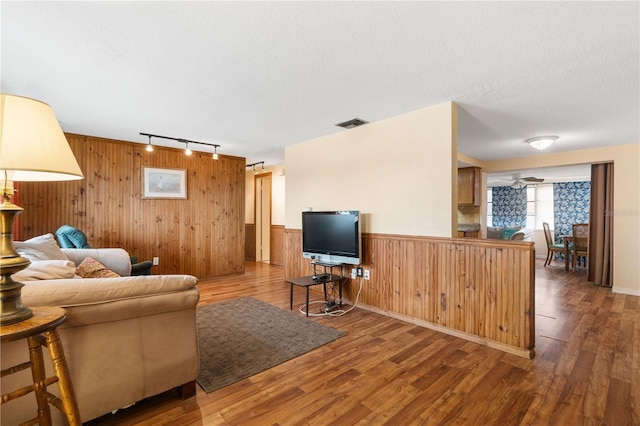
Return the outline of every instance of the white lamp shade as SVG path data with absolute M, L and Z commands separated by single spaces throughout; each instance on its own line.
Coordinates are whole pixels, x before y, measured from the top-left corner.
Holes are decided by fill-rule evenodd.
M 33 99 L 12 95 L 0 94 L 0 171 L 2 175 L 0 179 L 4 179 L 5 170 L 9 180 L 18 181 L 57 181 L 82 179 L 83 175 L 63 132 L 50 106 L 42 102 Z

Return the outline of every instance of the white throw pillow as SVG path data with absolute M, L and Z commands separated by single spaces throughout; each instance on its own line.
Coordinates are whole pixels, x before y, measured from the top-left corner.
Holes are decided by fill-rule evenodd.
M 75 264 L 68 260 L 42 260 L 40 261 L 33 261 L 27 268 L 12 275 L 13 279 L 18 282 L 23 282 L 27 281 L 55 279 L 74 278 L 75 276 Z
M 23 242 L 14 241 L 14 246 L 17 252 L 22 256 L 32 261 L 53 260 L 68 260 L 67 256 L 63 253 L 57 243 L 52 233 L 32 238 Z

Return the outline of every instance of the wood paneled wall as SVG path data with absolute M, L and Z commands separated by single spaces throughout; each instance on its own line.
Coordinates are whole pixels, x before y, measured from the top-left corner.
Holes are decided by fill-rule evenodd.
M 363 307 L 530 358 L 534 356 L 534 293 L 535 289 L 534 244 L 529 242 L 503 242 L 490 240 L 403 236 L 375 234 L 363 234 L 363 268 L 371 270 L 371 279 L 364 282 L 358 302 Z M 302 257 L 301 230 L 285 229 L 286 254 L 285 279 L 312 274 L 310 262 Z M 359 283 L 349 279 L 344 288 L 345 299 L 355 301 Z
M 285 264 L 285 229 L 284 225 L 272 225 L 271 228 L 270 255 L 270 264 L 275 266 L 279 266 L 283 267 Z
M 216 276 L 244 271 L 245 159 L 221 155 L 218 161 L 213 160 L 210 154 L 194 152 L 193 156 L 185 156 L 183 150 L 159 147 L 150 153 L 145 151 L 146 145 L 67 133 L 68 141 L 85 176 L 83 180 L 66 182 L 38 183 L 21 183 L 20 203 L 25 210 L 21 217 L 21 238 L 25 239 L 56 230 L 61 225 L 68 224 L 78 227 L 86 233 L 92 247 L 122 247 L 140 260 L 150 260 L 155 256 L 159 257 L 159 265 L 152 270 L 156 274 L 190 274 L 200 277 Z M 182 169 L 187 170 L 187 200 L 142 199 L 142 179 L 143 167 Z
M 256 260 L 256 229 L 255 224 L 251 223 L 252 224 L 245 224 L 245 260 L 255 262 Z

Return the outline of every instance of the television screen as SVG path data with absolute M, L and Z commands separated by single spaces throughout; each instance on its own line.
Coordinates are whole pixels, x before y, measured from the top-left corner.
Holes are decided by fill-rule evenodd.
M 303 257 L 326 263 L 343 263 L 356 265 L 360 264 L 361 238 L 360 216 L 359 211 L 345 210 L 341 211 L 302 212 Z

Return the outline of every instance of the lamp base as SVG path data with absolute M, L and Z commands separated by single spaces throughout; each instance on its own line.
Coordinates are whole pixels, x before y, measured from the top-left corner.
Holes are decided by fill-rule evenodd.
M 18 323 L 30 318 L 33 316 L 32 310 L 22 305 L 21 296 L 21 288 L 25 285 L 14 281 L 10 283 L 3 283 L 0 286 L 0 324 L 1 326 Z
M 5 325 L 17 323 L 32 317 L 33 313 L 30 309 L 23 306 L 21 299 L 21 290 L 24 284 L 14 281 L 11 276 L 17 272 L 26 268 L 30 264 L 29 260 L 20 256 L 15 250 L 12 239 L 12 230 L 15 217 L 24 210 L 20 207 L 15 205 L 5 200 L 0 206 L 0 324 Z

